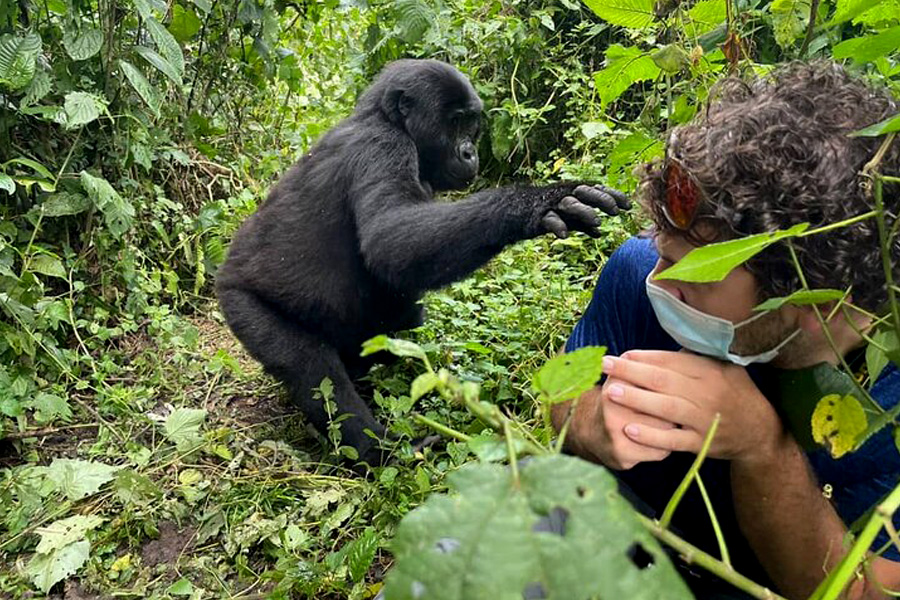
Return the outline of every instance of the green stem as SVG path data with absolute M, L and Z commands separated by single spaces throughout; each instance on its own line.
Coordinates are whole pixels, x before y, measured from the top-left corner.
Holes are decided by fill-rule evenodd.
M 676 509 L 691 483 L 697 474 L 701 465 L 705 458 L 720 421 L 720 414 L 717 413 L 707 433 L 700 451 L 697 455 L 692 465 L 676 490 L 665 508 L 659 523 L 661 528 L 667 528 L 670 523 Z
M 424 416 L 419 414 L 416 414 L 412 417 L 418 422 L 429 427 L 442 434 L 462 442 L 467 442 L 471 440 L 471 436 L 465 434 Z
M 566 437 L 575 413 L 580 396 L 572 400 L 565 420 L 560 430 L 555 447 L 555 453 L 559 454 L 563 450 Z
M 711 521 L 718 544 L 722 560 L 727 566 L 732 567 L 727 546 L 713 507 L 702 479 L 698 471 L 695 478 L 697 485 L 702 497 Z
M 885 219 L 883 200 L 883 182 L 881 177 L 876 173 L 874 184 L 874 197 L 877 214 L 876 219 L 879 235 L 879 241 L 881 246 L 882 266 L 884 273 L 893 320 L 894 331 L 900 340 L 900 307 L 897 302 L 896 292 L 894 288 L 893 271 L 891 262 L 890 241 L 887 231 Z
M 509 460 L 515 486 L 519 487 L 520 481 L 517 460 L 517 455 L 513 443 L 512 433 L 509 425 L 509 421 L 504 421 L 503 426 L 503 432 L 506 443 Z
M 686 563 L 698 566 L 756 598 L 760 600 L 786 600 L 785 598 L 758 584 L 737 572 L 730 566 L 718 560 L 709 554 L 694 546 L 652 520 L 643 515 L 638 513 L 637 518 L 657 539 L 679 552 Z
M 870 218 L 878 214 L 878 210 L 873 210 L 866 213 L 835 223 L 814 229 L 805 231 L 795 236 L 799 238 L 822 233 L 832 230 L 848 226 L 860 221 Z

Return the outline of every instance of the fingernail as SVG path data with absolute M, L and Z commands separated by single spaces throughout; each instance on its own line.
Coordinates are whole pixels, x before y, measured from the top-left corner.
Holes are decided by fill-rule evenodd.
M 623 397 L 624 391 L 623 387 L 617 384 L 614 384 L 609 387 L 608 392 L 609 396 L 614 399 L 619 399 Z
M 638 426 L 634 424 L 629 424 L 625 426 L 624 431 L 629 437 L 636 438 L 639 436 L 639 432 L 640 430 Z
M 607 356 L 602 359 L 602 369 L 604 374 L 609 374 L 613 371 L 614 365 L 614 361 L 611 357 Z

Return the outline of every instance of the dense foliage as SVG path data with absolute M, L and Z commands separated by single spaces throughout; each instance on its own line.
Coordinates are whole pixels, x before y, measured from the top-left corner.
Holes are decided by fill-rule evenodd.
M 635 165 L 662 152 L 662 131 L 692 118 L 721 74 L 764 69 L 793 58 L 831 56 L 900 92 L 900 0 L 724 0 L 676 1 L 470 0 L 326 1 L 238 0 L 0 0 L 0 467 L 0 596 L 56 591 L 152 596 L 372 597 L 381 586 L 395 524 L 431 491 L 444 489 L 444 475 L 474 458 L 488 461 L 506 458 L 486 431 L 486 422 L 439 394 L 409 394 L 420 367 L 411 361 L 373 371 L 370 391 L 398 435 L 397 462 L 366 479 L 351 478 L 338 464 L 339 430 L 328 440 L 314 439 L 280 402 L 280 394 L 225 332 L 211 296 L 211 283 L 237 224 L 260 202 L 273 179 L 351 108 L 355 96 L 386 61 L 405 56 L 429 56 L 452 62 L 469 74 L 486 103 L 488 126 L 480 148 L 486 186 L 508 179 L 596 178 L 630 191 Z M 530 384 L 532 373 L 560 347 L 587 301 L 597 273 L 608 253 L 639 226 L 630 216 L 607 220 L 603 240 L 533 241 L 506 252 L 474 277 L 428 297 L 429 322 L 410 334 L 447 378 L 480 383 L 480 399 L 502 407 L 541 445 L 551 443 L 544 410 Z M 466 436 L 441 447 L 413 453 L 408 440 L 428 430 L 414 412 Z

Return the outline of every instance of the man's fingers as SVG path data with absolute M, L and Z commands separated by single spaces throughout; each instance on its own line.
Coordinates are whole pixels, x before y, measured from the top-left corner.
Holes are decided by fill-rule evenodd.
M 606 394 L 611 401 L 635 411 L 666 421 L 690 427 L 700 426 L 702 417 L 696 405 L 679 396 L 662 394 L 630 385 L 616 383 L 606 388 Z
M 557 238 L 564 239 L 568 237 L 568 229 L 565 223 L 555 211 L 548 211 L 543 217 L 541 222 L 544 228 L 549 232 L 554 234 Z
M 578 201 L 600 209 L 610 215 L 614 215 L 618 214 L 618 207 L 615 198 L 599 188 L 585 185 L 580 185 L 574 189 L 573 194 Z
M 670 351 L 642 350 L 632 350 L 623 354 L 620 358 L 676 371 L 689 377 L 698 378 L 708 374 L 710 367 L 722 366 L 720 362 L 708 357 L 702 356 L 685 351 L 674 352 Z
M 691 429 L 678 429 L 662 430 L 634 423 L 630 423 L 624 427 L 624 433 L 631 440 L 640 445 L 668 452 L 699 452 L 703 442 L 703 436 Z
M 624 381 L 637 387 L 663 394 L 678 395 L 692 389 L 696 388 L 696 379 L 692 376 L 686 375 L 678 368 L 680 364 L 663 362 L 655 363 L 630 359 L 636 354 L 632 351 L 620 357 L 614 357 L 608 356 L 604 358 L 604 372 L 608 375 Z M 678 353 L 668 352 L 669 357 L 673 359 L 677 357 Z

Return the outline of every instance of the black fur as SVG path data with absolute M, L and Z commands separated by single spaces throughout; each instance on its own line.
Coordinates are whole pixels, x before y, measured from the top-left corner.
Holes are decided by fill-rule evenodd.
M 266 201 L 240 228 L 217 278 L 217 297 L 229 325 L 248 351 L 281 381 L 315 427 L 324 432 L 329 420 L 323 405 L 310 394 L 326 375 L 333 381 L 338 412 L 354 415 L 342 423 L 343 441 L 357 448 L 361 458 L 371 463 L 380 460 L 378 444 L 365 430 L 382 439 L 386 432 L 354 389 L 353 380 L 365 374 L 370 363 L 358 355 L 364 339 L 421 325 L 422 313 L 418 301 L 424 293 L 465 277 L 511 243 L 550 231 L 565 236 L 570 228 L 597 234 L 596 212 L 582 202 L 613 212 L 628 203 L 618 192 L 568 183 L 542 187 L 510 187 L 483 191 L 453 203 L 433 202 L 433 191 L 465 188 L 476 175 L 478 163 L 475 151 L 482 104 L 468 80 L 452 66 L 433 60 L 403 60 L 390 64 L 360 98 L 354 113 L 326 134 L 272 189 Z

